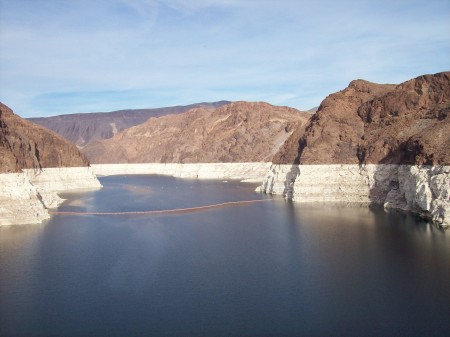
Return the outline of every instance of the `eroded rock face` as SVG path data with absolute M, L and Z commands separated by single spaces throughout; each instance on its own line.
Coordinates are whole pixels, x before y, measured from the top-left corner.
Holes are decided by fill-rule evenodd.
M 364 122 L 364 134 L 359 146 L 360 163 L 385 163 L 427 165 L 450 165 L 450 72 L 432 75 L 425 75 L 398 85 L 393 91 L 362 104 L 358 109 L 358 114 Z
M 44 128 L 23 119 L 16 115 L 5 105 L 0 102 L 0 173 L 13 172 L 18 172 L 23 169 L 40 169 L 44 167 L 77 167 L 88 166 L 89 162 L 79 151 L 75 146 L 60 136 Z
M 370 163 L 397 164 L 442 165 L 450 165 L 450 121 L 449 117 L 450 105 L 450 71 L 431 75 L 425 75 L 398 85 L 380 85 L 361 80 L 354 81 L 345 89 L 326 98 L 304 129 L 295 132 L 287 142 L 274 157 L 274 163 L 285 164 L 366 164 Z
M 393 89 L 395 85 L 382 85 L 360 80 L 355 80 L 344 90 L 330 95 L 322 102 L 317 112 L 312 116 L 305 129 L 293 134 L 284 148 L 280 150 L 274 158 L 274 163 L 281 164 L 343 164 L 359 163 L 356 154 L 359 142 L 364 133 L 364 123 L 357 113 L 358 107 L 362 104 L 386 93 Z
M 416 213 L 442 227 L 446 228 L 450 226 L 450 166 L 427 166 L 384 164 L 369 164 L 361 166 L 357 164 L 301 165 L 293 165 L 273 164 L 268 171 L 264 180 L 258 190 L 265 193 L 282 195 L 286 198 L 299 203 L 330 204 L 380 204 L 386 209 L 400 209 Z
M 235 102 L 214 110 L 202 109 L 193 109 L 183 114 L 151 118 L 147 122 L 121 132 L 111 139 L 95 142 L 82 149 L 83 153 L 94 163 L 206 163 L 229 162 L 270 162 L 273 156 L 293 131 L 306 123 L 310 115 L 292 108 L 275 106 L 265 103 Z
M 30 182 L 24 173 L 2 173 L 0 176 L 0 226 L 5 225 L 24 224 L 39 223 L 49 218 L 50 217 L 48 212 L 45 208 L 35 187 Z

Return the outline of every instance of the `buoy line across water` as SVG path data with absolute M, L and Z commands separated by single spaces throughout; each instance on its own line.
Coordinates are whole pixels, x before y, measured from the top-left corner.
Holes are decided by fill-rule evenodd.
M 149 215 L 171 213 L 178 213 L 196 211 L 206 209 L 223 207 L 232 206 L 239 206 L 244 205 L 261 202 L 266 202 L 274 199 L 255 199 L 257 200 L 236 201 L 200 206 L 185 208 L 162 210 L 136 211 L 114 212 L 86 212 L 64 211 L 49 211 L 50 214 L 61 215 L 125 215 L 138 214 Z

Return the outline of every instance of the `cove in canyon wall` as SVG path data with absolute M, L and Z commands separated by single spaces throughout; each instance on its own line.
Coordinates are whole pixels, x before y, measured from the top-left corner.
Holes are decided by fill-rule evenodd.
M 259 190 L 268 193 L 280 194 L 297 202 L 373 203 L 382 205 L 387 209 L 396 208 L 415 212 L 444 227 L 449 226 L 450 208 L 450 88 L 449 71 L 432 75 L 424 75 L 398 85 L 382 85 L 360 80 L 353 81 L 347 88 L 326 98 L 304 128 L 296 129 L 273 159 L 273 164 Z
M 101 187 L 87 160 L 78 150 L 76 146 L 50 131 L 25 120 L 16 115 L 6 106 L 0 103 L 0 225 L 39 223 L 50 217 L 47 208 L 56 207 L 62 200 L 56 193 L 78 189 L 95 188 Z

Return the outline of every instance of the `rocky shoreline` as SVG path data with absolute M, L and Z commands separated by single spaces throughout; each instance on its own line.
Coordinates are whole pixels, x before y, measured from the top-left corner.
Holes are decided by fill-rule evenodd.
M 450 227 L 450 71 L 421 76 L 399 84 L 378 84 L 362 80 L 354 80 L 345 89 L 327 96 L 313 115 L 287 107 L 278 107 L 262 102 L 234 102 L 216 109 L 192 109 L 182 114 L 151 118 L 145 122 L 116 134 L 110 139 L 94 142 L 83 148 L 85 156 L 72 144 L 57 134 L 22 119 L 0 103 L 0 173 L 11 174 L 0 178 L 3 188 L 0 192 L 0 215 L 4 222 L 39 221 L 47 217 L 46 208 L 57 207 L 61 201 L 56 192 L 82 188 L 100 187 L 94 175 L 141 174 L 158 174 L 184 178 L 237 180 L 261 183 L 260 192 L 282 195 L 287 199 L 302 203 L 378 204 L 387 209 L 400 209 L 416 213 L 442 227 Z M 19 213 L 27 202 L 32 205 L 15 219 L 10 210 Z M 89 158 L 95 165 L 89 168 Z
M 0 175 L 0 184 L 2 187 L 0 190 L 0 226 L 4 225 L 27 224 L 37 224 L 49 218 L 50 216 L 47 210 L 44 206 L 35 187 L 31 183 L 27 176 L 23 173 L 4 173 Z
M 320 165 L 289 165 L 265 163 L 214 163 L 192 164 L 168 164 L 106 164 L 92 165 L 94 172 L 99 175 L 134 174 L 157 174 L 183 178 L 208 179 L 232 179 L 262 183 L 256 190 L 265 193 L 284 196 L 288 200 L 300 203 L 361 205 L 381 205 L 386 210 L 397 209 L 415 213 L 442 228 L 450 227 L 450 166 L 429 166 L 385 164 L 348 165 L 342 164 Z
M 271 162 L 252 162 L 250 163 L 188 163 L 184 164 L 180 163 L 153 163 L 131 164 L 92 164 L 92 169 L 96 175 L 103 176 L 125 174 L 151 174 L 164 175 L 182 178 L 236 180 L 240 180 L 246 182 L 255 182 L 262 183 L 267 172 L 271 166 Z
M 448 228 L 450 224 L 450 166 L 427 166 L 386 164 L 348 165 L 291 165 L 273 164 L 258 191 L 271 194 L 283 195 L 286 199 L 301 203 L 326 203 L 371 205 L 372 204 L 382 205 L 386 209 L 399 209 L 416 213 L 442 228 Z
M 441 228 L 448 228 L 450 224 L 450 166 L 427 166 L 386 164 L 348 165 L 286 165 L 263 162 L 261 163 L 235 163 L 165 164 L 152 163 L 148 164 L 100 164 L 89 167 L 51 168 L 37 170 L 29 169 L 19 173 L 8 173 L 0 174 L 0 225 L 25 224 L 37 224 L 49 218 L 48 209 L 57 207 L 63 200 L 58 196 L 58 192 L 100 188 L 101 185 L 95 175 L 103 176 L 125 174 L 155 174 L 192 179 L 208 179 L 237 180 L 262 183 L 257 189 L 258 192 L 279 195 L 298 203 L 332 204 L 368 206 L 374 204 L 383 206 L 385 210 L 398 209 L 418 214 Z
M 0 184 L 2 187 L 0 190 L 0 225 L 31 224 L 38 224 L 50 217 L 47 209 L 56 207 L 64 201 L 58 195 L 59 192 L 100 188 L 101 185 L 90 167 L 64 167 L 60 168 L 27 169 L 17 173 L 4 173 L 0 174 Z

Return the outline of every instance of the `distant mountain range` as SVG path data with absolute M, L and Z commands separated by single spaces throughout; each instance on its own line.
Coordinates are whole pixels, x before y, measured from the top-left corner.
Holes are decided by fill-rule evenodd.
M 198 108 L 213 109 L 231 103 L 228 101 L 219 101 L 210 103 L 205 102 L 182 106 L 178 106 L 149 109 L 137 109 L 121 110 L 109 112 L 81 113 L 77 114 L 71 114 L 49 117 L 29 118 L 28 120 L 52 130 L 74 143 L 80 148 L 85 146 L 95 140 L 111 138 L 117 133 L 133 126 L 143 123 L 151 117 L 158 117 L 173 114 L 177 114 L 185 112 L 193 108 Z
M 270 162 L 273 156 L 294 130 L 306 124 L 312 114 L 287 107 L 280 107 L 261 102 L 234 102 L 214 109 L 202 108 L 195 108 L 181 114 L 164 116 L 157 118 L 151 118 L 144 123 L 127 129 L 111 138 L 92 142 L 81 150 L 92 163 L 136 163 L 155 162 L 178 163 L 249 162 Z
M 343 90 L 328 96 L 321 104 L 315 113 L 303 112 L 287 107 L 276 107 L 266 103 L 236 102 L 232 103 L 225 101 L 156 109 L 126 110 L 103 113 L 79 114 L 29 119 L 57 132 L 81 147 L 89 160 L 95 163 L 154 162 L 222 162 L 267 161 L 284 164 L 407 164 L 450 165 L 450 71 L 430 75 L 423 75 L 400 84 L 377 84 L 362 80 L 354 80 Z

